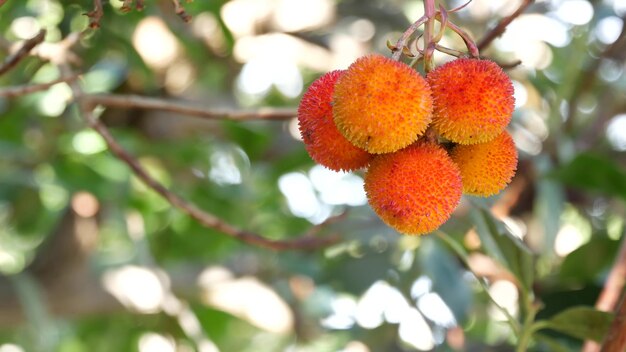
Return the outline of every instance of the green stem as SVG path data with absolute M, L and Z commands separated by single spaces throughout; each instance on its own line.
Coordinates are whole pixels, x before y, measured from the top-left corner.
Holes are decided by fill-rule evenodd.
M 533 333 L 547 326 L 545 322 L 534 322 L 537 313 L 540 307 L 539 305 L 533 303 L 532 295 L 527 292 L 522 292 L 524 298 L 523 302 L 525 310 L 527 312 L 521 329 L 521 333 L 517 345 L 516 352 L 522 352 L 527 351 L 529 344 L 530 344 Z

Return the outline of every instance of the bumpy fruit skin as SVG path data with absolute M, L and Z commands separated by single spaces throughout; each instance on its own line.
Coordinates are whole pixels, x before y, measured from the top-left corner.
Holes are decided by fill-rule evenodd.
M 379 155 L 373 159 L 365 176 L 365 189 L 370 206 L 386 224 L 404 234 L 417 235 L 428 233 L 436 229 L 446 221 L 459 202 L 462 194 L 462 187 L 461 178 L 458 167 L 454 164 L 445 150 L 435 144 L 427 142 L 418 142 L 395 153 Z
M 452 150 L 451 155 L 452 160 L 457 164 L 460 170 L 463 184 L 463 192 L 467 194 L 486 197 L 496 194 L 505 188 L 515 174 L 517 168 L 518 156 L 514 142 L 512 138 L 508 132 L 505 131 L 491 141 L 486 143 L 470 145 L 458 145 Z
M 359 58 L 348 68 L 346 73 L 339 79 L 335 87 L 333 113 L 335 123 L 340 131 L 351 143 L 374 154 L 394 152 L 409 145 L 422 135 L 431 121 L 432 109 L 432 100 L 430 90 L 424 78 L 406 64 L 395 61 L 380 55 L 370 55 Z
M 433 127 L 442 136 L 454 142 L 462 144 L 470 144 L 483 143 L 491 140 L 500 134 L 509 123 L 514 109 L 513 85 L 510 79 L 496 63 L 486 60 L 461 58 L 450 62 L 438 67 L 427 75 L 427 80 L 431 88 L 434 102 L 433 115 Z
M 312 83 L 302 97 L 298 110 L 298 116 L 299 128 L 306 150 L 314 161 L 334 171 L 350 171 L 366 167 L 372 155 L 350 143 L 347 139 L 340 134 L 333 120 L 332 113 L 332 98 L 335 84 L 337 80 L 345 71 L 332 71 L 323 75 Z

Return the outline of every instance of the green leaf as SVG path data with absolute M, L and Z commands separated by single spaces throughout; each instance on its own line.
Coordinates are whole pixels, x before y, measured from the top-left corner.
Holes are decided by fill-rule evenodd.
M 597 310 L 591 307 L 585 306 L 578 306 L 567 309 L 556 315 L 547 321 L 547 327 L 552 329 L 580 339 L 588 339 L 601 342 L 608 330 L 613 319 L 613 314 Z
M 572 351 L 571 346 L 565 346 L 563 342 L 554 339 L 545 335 L 539 334 L 535 334 L 534 337 L 539 343 L 545 345 L 547 351 L 556 352 L 568 352 Z
M 604 270 L 609 268 L 615 257 L 619 242 L 599 235 L 593 235 L 590 241 L 567 255 L 562 264 L 559 275 L 568 282 L 583 283 L 591 283 L 604 273 Z
M 480 206 L 472 211 L 472 216 L 482 244 L 487 254 L 491 256 L 514 274 L 525 289 L 529 290 L 532 284 L 534 272 L 533 259 L 532 253 L 524 243 L 518 238 L 512 235 L 506 228 L 503 223 L 493 217 L 489 210 Z
M 549 177 L 556 178 L 565 184 L 577 188 L 618 196 L 626 201 L 626 171 L 611 160 L 604 157 L 588 153 L 583 153 L 574 158 L 570 163 L 546 175 Z
M 418 250 L 418 257 L 423 271 L 433 282 L 433 291 L 437 292 L 450 308 L 458 321 L 464 321 L 472 305 L 473 296 L 466 280 L 463 280 L 463 271 L 458 263 L 451 254 L 440 245 L 441 244 L 432 238 L 425 238 Z
M 536 186 L 534 208 L 534 216 L 539 219 L 544 229 L 542 253 L 550 257 L 554 257 L 554 243 L 558 232 L 561 226 L 561 215 L 564 210 L 565 195 L 562 184 L 553 179 L 545 178 L 540 178 L 537 182 Z M 543 174 L 555 169 L 548 155 L 541 155 L 534 159 L 534 165 L 538 172 Z

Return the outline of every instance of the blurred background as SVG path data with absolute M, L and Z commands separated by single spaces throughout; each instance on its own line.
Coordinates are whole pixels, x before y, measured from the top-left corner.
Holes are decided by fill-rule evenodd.
M 523 315 L 529 301 L 543 302 L 538 318 L 548 318 L 574 305 L 594 305 L 616 257 L 624 233 L 626 209 L 626 49 L 624 0 L 536 1 L 480 54 L 506 65 L 521 59 L 521 64 L 507 70 L 515 86 L 516 110 L 509 128 L 521 153 L 517 176 L 502 194 L 486 200 L 466 198 L 439 235 L 404 237 L 384 225 L 366 204 L 361 173 L 334 173 L 314 164 L 304 150 L 295 118 L 282 121 L 209 121 L 167 112 L 128 108 L 98 108 L 96 112 L 117 138 L 157 179 L 202 208 L 236 226 L 273 239 L 290 239 L 348 209 L 344 219 L 322 228 L 321 235 L 339 233 L 340 243 L 308 253 L 296 250 L 279 252 L 244 244 L 198 224 L 140 182 L 123 163 L 110 154 L 103 139 L 83 123 L 72 103 L 72 90 L 64 82 L 38 93 L 0 99 L 0 352 L 51 351 L 227 352 L 232 351 L 347 352 L 402 351 L 513 351 L 514 333 L 494 301 L 515 318 Z M 87 93 L 132 94 L 191 102 L 195 106 L 231 110 L 277 107 L 295 108 L 307 85 L 326 71 L 345 68 L 358 57 L 373 52 L 389 54 L 386 41 L 395 42 L 404 30 L 424 13 L 421 0 L 197 0 L 183 5 L 192 19 L 187 25 L 175 14 L 171 0 L 147 0 L 143 11 L 120 12 L 122 1 L 106 0 L 100 29 L 87 31 L 69 57 Z M 46 40 L 12 70 L 0 75 L 0 91 L 19 85 L 49 82 L 59 77 L 54 50 L 67 35 L 87 29 L 93 2 L 85 0 L 0 0 L 0 58 L 8 57 L 25 40 L 46 29 Z M 476 0 L 450 18 L 477 41 L 500 20 L 517 9 L 522 0 Z M 545 351 L 579 350 L 583 341 L 548 329 L 532 348 Z M 486 243 L 494 231 L 523 240 L 527 247 Z M 442 44 L 463 51 L 463 42 L 448 30 Z M 440 1 L 449 9 L 460 5 L 462 1 Z M 453 58 L 438 52 L 437 64 Z

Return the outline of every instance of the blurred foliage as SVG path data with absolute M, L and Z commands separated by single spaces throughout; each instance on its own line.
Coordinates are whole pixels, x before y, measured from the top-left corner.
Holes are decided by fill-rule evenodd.
M 518 105 L 510 129 L 521 152 L 518 175 L 506 192 L 487 200 L 466 197 L 452 219 L 433 235 L 417 238 L 401 236 L 383 225 L 362 200 L 361 175 L 336 175 L 315 166 L 295 136 L 293 121 L 206 121 L 164 112 L 135 109 L 99 109 L 100 117 L 118 140 L 160 181 L 201 208 L 238 227 L 275 239 L 293 238 L 332 215 L 349 210 L 346 218 L 323 229 L 321 234 L 340 233 L 341 243 L 315 252 L 274 252 L 239 242 L 196 223 L 141 183 L 123 163 L 109 153 L 103 140 L 80 120 L 66 84 L 15 98 L 0 98 L 0 273 L 0 298 L 16 291 L 27 317 L 16 318 L 8 299 L 0 307 L 0 352 L 19 345 L 25 351 L 346 351 L 509 351 L 524 337 L 533 351 L 579 350 L 585 338 L 601 340 L 613 316 L 592 309 L 615 258 L 624 233 L 626 186 L 626 87 L 622 1 L 538 1 L 482 54 L 506 64 L 520 58 L 523 64 L 508 71 L 515 84 Z M 274 1 L 267 0 L 195 1 L 183 5 L 194 20 L 186 25 L 174 12 L 171 0 L 146 1 L 144 11 L 120 12 L 121 0 L 104 1 L 104 13 L 98 30 L 87 30 L 91 0 L 7 0 L 0 8 L 0 57 L 8 57 L 13 44 L 33 36 L 41 28 L 48 30 L 45 45 L 58 42 L 73 32 L 87 31 L 73 51 L 87 93 L 133 94 L 190 101 L 212 108 L 295 107 L 304 88 L 324 71 L 344 67 L 357 57 L 370 52 L 387 53 L 386 40 L 394 40 L 421 14 L 423 3 L 414 0 Z M 63 225 L 72 211 L 81 214 L 85 194 L 94 198 L 97 242 L 83 261 L 71 262 L 76 252 L 53 257 L 49 267 L 84 266 L 98 278 L 89 285 L 105 285 L 111 271 L 130 266 L 154 269 L 165 294 L 173 292 L 180 305 L 164 305 L 149 313 L 100 299 L 94 308 L 86 286 L 68 286 L 66 301 L 45 300 L 41 288 L 62 277 L 54 275 L 38 285 L 32 267 L 60 233 L 70 231 Z M 476 0 L 451 18 L 478 38 L 521 2 Z M 57 67 L 34 55 L 0 77 L 0 90 L 17 85 L 44 83 L 60 77 Z M 230 307 L 216 298 L 229 284 L 255 283 L 231 295 Z M 284 331 L 272 330 L 271 323 L 286 317 L 278 312 L 283 303 L 292 322 Z M 462 42 L 446 31 L 445 44 L 462 50 Z M 204 293 L 201 283 L 208 276 L 214 297 Z M 537 313 L 536 335 L 523 336 L 527 331 Z M 263 308 L 262 289 L 275 293 Z M 208 268 L 219 269 L 217 277 L 205 274 Z M 508 311 L 510 320 L 495 305 Z M 449 1 L 450 9 L 461 2 Z

